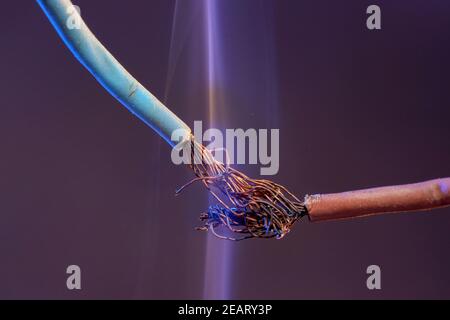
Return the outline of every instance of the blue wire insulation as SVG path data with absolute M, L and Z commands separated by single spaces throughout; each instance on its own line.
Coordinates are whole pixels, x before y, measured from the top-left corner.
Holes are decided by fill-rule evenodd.
M 152 128 L 173 147 L 179 141 L 171 141 L 171 134 L 178 129 L 186 130 L 183 139 L 187 139 L 191 131 L 188 126 L 139 83 L 108 51 L 100 42 L 89 29 L 81 17 L 77 16 L 79 23 L 79 28 L 68 28 L 68 20 L 73 18 L 74 14 L 78 15 L 70 0 L 36 0 L 66 45 L 74 55 L 108 92 L 113 96 L 130 111 Z

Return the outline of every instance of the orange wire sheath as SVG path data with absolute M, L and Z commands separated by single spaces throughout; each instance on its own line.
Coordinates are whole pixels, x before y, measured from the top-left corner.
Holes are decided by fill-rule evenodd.
M 419 183 L 375 188 L 340 193 L 306 196 L 305 203 L 311 222 L 354 218 L 379 214 L 412 211 L 428 210 L 441 207 L 450 206 L 450 178 L 442 178 Z

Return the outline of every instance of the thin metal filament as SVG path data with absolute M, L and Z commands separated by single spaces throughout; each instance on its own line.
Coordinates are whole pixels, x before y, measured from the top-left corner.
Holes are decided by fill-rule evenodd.
M 197 230 L 210 230 L 219 238 L 237 241 L 250 238 L 282 238 L 289 232 L 293 224 L 300 218 L 307 215 L 305 204 L 296 197 L 284 187 L 269 180 L 252 179 L 231 167 L 216 160 L 208 149 L 196 141 L 192 135 L 190 142 L 190 155 L 191 159 L 190 166 L 196 177 L 176 191 L 177 195 L 188 186 L 197 181 L 201 181 L 218 203 L 210 206 L 206 212 L 200 215 L 200 220 L 205 224 Z M 228 236 L 218 230 L 224 228 L 229 231 L 237 236 Z

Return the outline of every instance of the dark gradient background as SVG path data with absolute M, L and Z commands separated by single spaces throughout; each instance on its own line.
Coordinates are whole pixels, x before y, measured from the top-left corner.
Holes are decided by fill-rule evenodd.
M 198 223 L 198 214 L 208 206 L 208 196 L 199 184 L 174 198 L 174 190 L 191 178 L 191 172 L 170 162 L 170 149 L 159 137 L 110 97 L 67 51 L 35 1 L 6 1 L 0 10 L 1 94 L 0 131 L 0 298 L 57 298 L 68 299 L 105 298 L 188 299 L 215 298 L 255 299 L 352 298 L 450 298 L 450 209 L 319 224 L 300 221 L 285 239 L 225 243 L 193 229 Z M 450 175 L 450 6 L 448 1 L 371 1 L 229 0 L 215 1 L 212 28 L 205 27 L 205 0 L 161 0 L 97 1 L 77 0 L 87 24 L 126 68 L 191 126 L 195 119 L 223 128 L 280 128 L 280 172 L 273 178 L 299 195 L 343 191 L 360 188 L 414 182 Z M 367 31 L 365 8 L 374 2 L 382 8 L 382 31 Z M 77 263 L 82 269 L 82 291 L 69 291 L 66 287 L 66 266 Z M 373 263 L 382 268 L 382 291 L 366 290 L 366 268 Z M 257 177 L 258 166 L 241 167 L 247 173 Z

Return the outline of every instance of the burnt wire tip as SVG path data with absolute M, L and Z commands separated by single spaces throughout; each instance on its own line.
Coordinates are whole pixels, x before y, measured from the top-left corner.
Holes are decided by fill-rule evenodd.
M 196 177 L 180 188 L 175 192 L 178 194 L 195 182 L 201 181 L 218 203 L 209 207 L 207 212 L 201 214 L 200 219 L 205 224 L 197 230 L 210 231 L 219 238 L 237 241 L 250 238 L 275 238 L 280 239 L 288 233 L 296 221 L 307 214 L 306 205 L 284 187 L 269 180 L 252 179 L 240 172 L 216 160 L 208 149 L 198 142 L 191 135 L 190 144 L 190 166 Z

